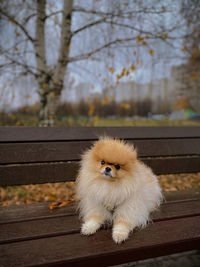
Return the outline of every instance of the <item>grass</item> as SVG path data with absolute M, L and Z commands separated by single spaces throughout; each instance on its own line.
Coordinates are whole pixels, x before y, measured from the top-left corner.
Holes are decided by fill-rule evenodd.
M 55 120 L 55 126 L 112 126 L 200 126 L 200 120 L 186 120 L 188 119 L 182 120 L 169 120 L 167 117 L 162 120 L 155 120 L 144 118 L 132 119 L 134 118 L 128 117 L 106 118 L 95 116 L 80 116 L 57 116 Z M 37 126 L 39 122 L 37 115 L 28 115 L 10 114 L 2 115 L 0 112 L 0 126 Z
M 200 126 L 200 121 L 181 120 L 172 121 L 167 119 L 159 121 L 160 120 L 149 120 L 145 119 L 141 120 L 142 119 L 137 120 L 125 119 L 116 119 L 118 120 L 110 119 L 102 119 L 104 118 L 100 119 L 98 120 L 100 121 L 94 122 L 94 126 Z

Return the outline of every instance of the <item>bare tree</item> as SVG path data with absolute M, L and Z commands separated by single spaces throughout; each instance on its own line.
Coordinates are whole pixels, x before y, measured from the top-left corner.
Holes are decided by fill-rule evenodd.
M 64 0 L 61 9 L 47 13 L 47 7 L 48 1 L 44 0 L 32 1 L 34 0 L 24 1 L 20 0 L 16 1 L 16 10 L 11 1 L 1 1 L 0 10 L 1 20 L 8 24 L 9 23 L 15 26 L 16 41 L 7 48 L 5 45 L 0 47 L 4 60 L 0 67 L 4 70 L 13 66 L 17 67 L 20 73 L 30 74 L 34 76 L 38 84 L 38 92 L 40 100 L 40 125 L 45 126 L 53 124 L 55 113 L 60 99 L 64 84 L 64 79 L 69 63 L 88 59 L 101 60 L 102 54 L 105 50 L 110 48 L 114 49 L 133 48 L 139 46 L 145 47 L 148 54 L 153 54 L 152 44 L 162 42 L 171 47 L 175 46 L 174 40 L 181 37 L 173 35 L 176 30 L 184 26 L 182 21 L 175 21 L 166 25 L 162 23 L 162 19 L 172 12 L 174 7 L 162 5 L 160 1 L 153 0 L 148 6 L 145 1 L 139 1 L 137 0 L 129 2 L 117 0 L 112 2 L 109 6 L 108 10 L 100 8 L 87 8 L 87 3 L 81 7 L 79 1 Z M 62 18 L 59 24 L 60 28 L 58 56 L 54 66 L 47 64 L 47 37 L 45 33 L 46 24 L 49 19 L 60 14 Z M 72 40 L 77 36 L 88 31 L 91 31 L 89 43 L 87 43 L 85 51 L 79 50 L 78 53 L 70 54 Z M 82 14 L 90 16 L 84 25 L 79 24 L 78 28 L 72 29 L 72 18 L 74 13 Z M 110 25 L 113 30 L 112 36 L 107 36 L 104 32 L 106 25 Z M 29 53 L 34 57 L 35 61 L 29 59 Z M 16 14 L 20 7 L 23 12 Z
M 15 24 L 17 28 L 19 28 L 26 38 L 33 45 L 36 62 L 36 66 L 35 68 L 30 65 L 23 63 L 23 61 L 19 61 L 13 57 L 10 58 L 9 53 L 6 54 L 6 58 L 11 62 L 8 63 L 19 65 L 23 67 L 27 72 L 35 76 L 38 82 L 38 91 L 40 98 L 40 125 L 43 126 L 51 125 L 52 124 L 57 105 L 59 102 L 61 93 L 63 86 L 64 77 L 66 70 L 67 62 L 68 64 L 69 49 L 65 49 L 70 45 L 71 35 L 71 17 L 73 2 L 73 0 L 64 1 L 62 12 L 62 19 L 61 28 L 60 43 L 59 54 L 57 62 L 55 66 L 54 71 L 50 70 L 47 64 L 46 56 L 45 33 L 45 22 L 48 17 L 46 13 L 46 0 L 37 0 L 35 7 L 35 13 L 33 13 L 26 18 L 26 20 L 30 19 L 30 16 L 36 16 L 35 25 L 35 37 L 31 36 L 25 26 L 15 17 L 10 14 L 2 9 L 0 11 L 2 16 L 6 17 L 11 23 Z

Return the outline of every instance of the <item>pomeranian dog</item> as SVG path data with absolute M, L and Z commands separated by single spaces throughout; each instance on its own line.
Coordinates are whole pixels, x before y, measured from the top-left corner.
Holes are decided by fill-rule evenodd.
M 153 174 L 152 170 L 137 159 L 137 153 L 134 147 L 124 141 L 107 137 L 102 137 L 87 151 L 82 155 L 81 166 L 76 182 L 77 188 L 77 193 L 76 197 L 79 201 L 78 206 L 83 223 L 81 229 L 81 234 L 88 235 L 94 234 L 105 222 L 113 223 L 112 235 L 113 239 L 116 243 L 120 243 L 126 240 L 132 230 L 136 227 L 145 227 L 150 218 L 150 213 L 160 205 L 162 198 L 161 188 L 160 188 L 157 177 Z

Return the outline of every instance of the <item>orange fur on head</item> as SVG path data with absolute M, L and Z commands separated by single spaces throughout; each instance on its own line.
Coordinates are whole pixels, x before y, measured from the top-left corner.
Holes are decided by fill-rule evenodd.
M 137 157 L 137 153 L 133 146 L 129 144 L 128 144 L 124 141 L 118 139 L 114 139 L 109 137 L 101 137 L 100 140 L 95 143 L 91 150 L 92 152 L 92 158 L 94 162 L 95 168 L 98 166 L 100 171 L 107 166 L 108 166 L 112 169 L 113 177 L 120 177 L 124 176 L 124 172 L 126 171 L 130 172 L 131 171 L 133 167 L 133 163 L 136 161 Z M 115 165 L 119 165 L 121 169 L 117 170 L 116 171 Z M 106 162 L 105 163 L 102 167 L 101 162 L 102 161 Z

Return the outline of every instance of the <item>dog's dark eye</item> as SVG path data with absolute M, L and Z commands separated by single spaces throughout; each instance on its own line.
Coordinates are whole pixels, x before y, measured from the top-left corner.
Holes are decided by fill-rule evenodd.
M 116 170 L 119 170 L 120 169 L 120 165 L 118 164 L 116 165 L 115 166 Z
M 104 165 L 105 163 L 105 161 L 103 159 L 101 162 L 101 165 Z

